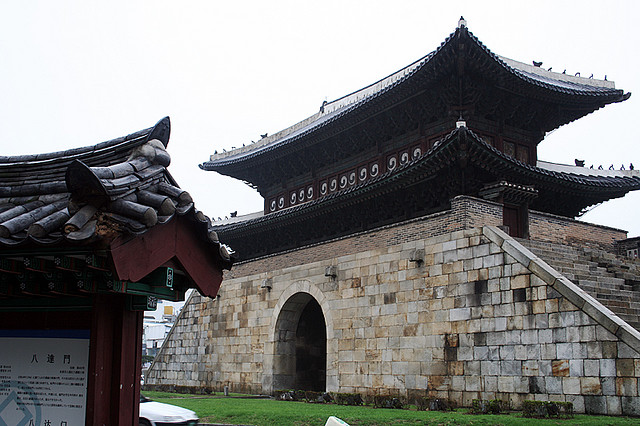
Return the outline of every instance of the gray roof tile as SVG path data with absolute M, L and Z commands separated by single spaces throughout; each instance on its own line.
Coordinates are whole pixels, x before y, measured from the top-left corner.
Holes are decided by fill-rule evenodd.
M 211 240 L 210 220 L 195 209 L 191 196 L 176 185 L 166 168 L 171 161 L 166 149 L 169 136 L 169 119 L 165 118 L 152 128 L 92 146 L 46 154 L 0 157 L 0 246 L 8 248 L 35 243 L 39 245 L 56 245 L 62 242 L 91 243 L 104 237 L 104 227 L 116 231 L 110 235 L 123 233 L 142 234 L 159 223 L 165 223 L 177 215 L 186 216 L 197 224 L 198 237 L 221 248 L 219 242 Z

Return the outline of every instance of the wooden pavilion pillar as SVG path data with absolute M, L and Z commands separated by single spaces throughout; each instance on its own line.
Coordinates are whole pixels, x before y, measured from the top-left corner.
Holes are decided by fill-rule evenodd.
M 86 425 L 136 425 L 139 417 L 139 402 L 141 367 L 141 352 L 143 312 L 127 310 L 127 295 L 96 295 L 94 300 L 89 361 L 89 376 L 86 417 Z

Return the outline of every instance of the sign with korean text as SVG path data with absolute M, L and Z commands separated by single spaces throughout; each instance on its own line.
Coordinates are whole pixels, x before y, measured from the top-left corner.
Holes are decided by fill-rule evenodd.
M 83 426 L 85 422 L 89 350 L 89 330 L 0 330 L 0 426 L 10 425 L 23 426 Z

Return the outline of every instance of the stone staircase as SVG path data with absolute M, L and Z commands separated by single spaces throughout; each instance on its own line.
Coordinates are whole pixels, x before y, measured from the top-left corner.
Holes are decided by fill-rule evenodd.
M 640 332 L 640 261 L 620 257 L 608 252 L 587 247 L 576 247 L 538 241 L 525 240 L 518 241 L 551 266 L 598 300 L 604 305 Z

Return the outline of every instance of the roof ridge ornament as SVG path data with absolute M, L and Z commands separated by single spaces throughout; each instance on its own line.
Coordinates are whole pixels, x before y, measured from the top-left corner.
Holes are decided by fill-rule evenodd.
M 457 28 L 467 27 L 467 21 L 463 18 L 465 17 L 461 16 L 458 22 Z

